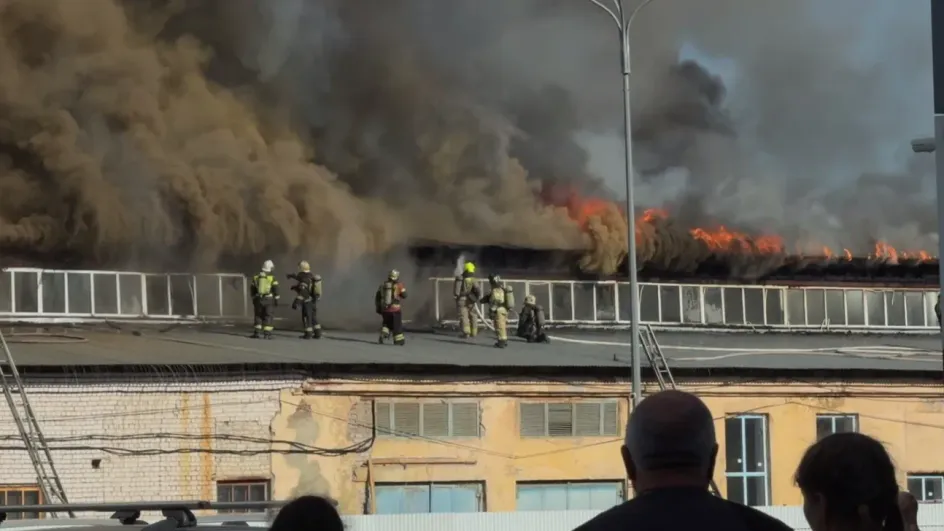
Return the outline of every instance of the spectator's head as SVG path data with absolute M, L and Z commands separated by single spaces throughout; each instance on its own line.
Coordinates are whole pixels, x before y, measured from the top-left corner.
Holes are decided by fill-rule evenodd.
M 302 496 L 290 502 L 281 509 L 270 527 L 270 531 L 342 531 L 344 527 L 340 516 L 333 503 L 325 498 L 317 496 Z
M 629 477 L 637 491 L 676 486 L 694 486 L 707 488 L 713 473 L 718 449 L 712 416 L 706 405 L 697 397 L 688 393 L 673 390 L 660 392 L 645 398 L 631 414 L 622 453 Z
M 871 529 L 889 531 L 902 531 L 904 526 L 899 504 L 899 491 L 893 463 L 882 444 L 873 438 L 857 433 L 838 433 L 826 437 L 808 448 L 797 469 L 795 479 L 804 497 L 804 513 L 813 531 L 828 531 L 848 529 Z

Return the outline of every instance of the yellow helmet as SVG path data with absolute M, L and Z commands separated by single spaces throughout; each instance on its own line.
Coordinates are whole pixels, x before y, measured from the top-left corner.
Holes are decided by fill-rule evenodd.
M 400 275 L 399 271 L 395 270 L 391 270 L 389 273 L 389 280 L 394 281 L 398 280 Z
M 300 271 L 305 272 L 310 272 L 310 265 L 308 261 L 303 260 L 299 262 L 298 267 Z
M 470 262 L 466 262 L 464 266 L 464 271 L 470 274 L 475 273 L 476 268 L 474 263 Z

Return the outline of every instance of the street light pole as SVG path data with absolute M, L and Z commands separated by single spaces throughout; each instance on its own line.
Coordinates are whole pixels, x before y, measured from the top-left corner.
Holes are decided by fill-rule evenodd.
M 635 202 L 634 197 L 632 120 L 631 113 L 631 56 L 630 31 L 632 23 L 638 13 L 654 0 L 644 0 L 627 14 L 623 0 L 612 0 L 613 6 L 606 5 L 603 0 L 589 0 L 610 15 L 616 24 L 620 40 L 620 51 L 622 71 L 624 120 L 626 207 L 628 238 L 627 263 L 630 286 L 631 326 L 631 337 L 632 405 L 634 410 L 642 399 L 640 341 L 639 323 L 640 319 L 640 308 L 639 304 L 640 292 L 638 284 L 636 246 L 636 232 L 634 210 Z
M 936 148 L 935 152 L 936 194 L 938 216 L 939 264 L 939 302 L 944 294 L 944 5 L 938 0 L 931 0 L 932 67 L 933 71 L 933 94 L 935 141 Z M 944 343 L 942 343 L 942 356 L 944 356 Z M 942 359 L 942 369 L 944 369 L 944 359 Z M 944 333 L 941 340 L 944 341 Z

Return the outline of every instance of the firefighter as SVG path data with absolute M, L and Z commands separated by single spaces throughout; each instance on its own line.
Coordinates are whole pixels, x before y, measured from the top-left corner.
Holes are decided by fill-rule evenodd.
M 297 282 L 291 289 L 297 293 L 291 309 L 296 310 L 300 307 L 304 332 L 303 339 L 320 339 L 322 335 L 322 329 L 317 319 L 317 303 L 322 293 L 322 279 L 320 275 L 311 273 L 310 264 L 306 261 L 301 261 L 298 265 L 298 272 L 294 274 L 287 274 L 286 277 Z
M 382 326 L 378 342 L 381 344 L 392 335 L 394 345 L 403 346 L 405 342 L 402 319 L 401 301 L 407 297 L 406 287 L 399 280 L 399 274 L 398 270 L 392 270 L 385 281 L 376 292 L 375 298 L 376 312 L 382 316 Z
M 262 266 L 261 272 L 252 277 L 251 289 L 254 311 L 254 331 L 251 337 L 256 339 L 260 338 L 260 331 L 265 339 L 271 339 L 273 328 L 273 308 L 279 304 L 278 282 L 273 275 L 274 265 L 271 260 L 266 260 Z
M 464 338 L 471 338 L 476 336 L 477 332 L 476 304 L 480 301 L 481 295 L 477 281 L 474 277 L 475 267 L 473 263 L 469 262 L 464 265 L 462 274 L 455 279 L 454 288 L 454 295 L 457 305 L 461 328 L 461 336 Z
M 507 345 L 507 322 L 508 312 L 514 307 L 514 298 L 512 288 L 504 284 L 498 275 L 493 274 L 489 275 L 490 293 L 484 298 L 485 302 L 489 307 L 489 314 L 495 329 L 497 340 L 495 348 L 505 348 Z
M 517 336 L 525 338 L 528 343 L 549 343 L 549 339 L 545 331 L 545 327 L 546 319 L 543 307 L 537 304 L 535 296 L 530 294 L 525 297 L 524 306 L 519 314 L 519 318 L 517 330 Z

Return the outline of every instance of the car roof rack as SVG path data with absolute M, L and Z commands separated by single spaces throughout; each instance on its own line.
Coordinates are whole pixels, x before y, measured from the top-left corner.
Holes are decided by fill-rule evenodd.
M 139 519 L 143 511 L 160 511 L 166 520 L 147 525 L 144 529 L 150 531 L 159 531 L 192 527 L 198 525 L 193 510 L 256 510 L 260 512 L 285 505 L 286 501 L 215 502 L 194 500 L 190 501 L 129 502 L 117 503 L 83 503 L 33 505 L 0 506 L 0 526 L 6 520 L 9 513 L 41 513 L 112 512 L 110 518 L 117 520 L 123 525 L 143 524 Z

